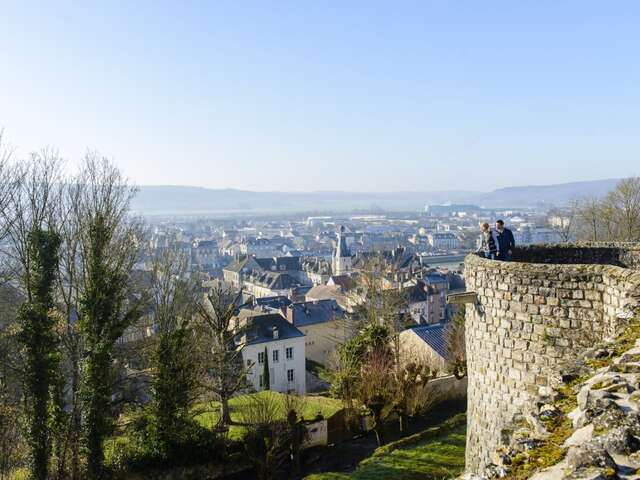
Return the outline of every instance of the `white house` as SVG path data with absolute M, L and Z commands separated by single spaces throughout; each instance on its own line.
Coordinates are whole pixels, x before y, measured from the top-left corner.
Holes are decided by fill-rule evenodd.
M 292 325 L 280 314 L 265 314 L 246 318 L 248 332 L 236 340 L 238 344 L 244 344 L 242 351 L 243 363 L 249 367 L 248 380 L 256 391 L 265 390 L 264 373 L 265 363 L 268 363 L 269 375 L 269 389 L 280 392 L 294 392 L 301 395 L 306 393 L 305 350 L 305 336 L 299 329 Z
M 354 334 L 346 317 L 345 312 L 338 304 L 335 299 L 325 299 L 321 300 L 311 301 L 290 304 L 282 310 L 288 322 L 300 330 L 305 336 L 306 358 L 327 366 L 330 354 L 336 350 L 337 346 L 343 343 Z

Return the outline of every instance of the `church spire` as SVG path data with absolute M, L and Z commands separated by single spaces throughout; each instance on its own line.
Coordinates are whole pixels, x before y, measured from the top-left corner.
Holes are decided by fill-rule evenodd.
M 351 261 L 352 263 L 351 255 L 345 236 L 346 230 L 344 226 L 341 226 L 337 236 L 337 242 L 332 265 L 334 275 L 341 275 L 347 273 L 351 270 Z

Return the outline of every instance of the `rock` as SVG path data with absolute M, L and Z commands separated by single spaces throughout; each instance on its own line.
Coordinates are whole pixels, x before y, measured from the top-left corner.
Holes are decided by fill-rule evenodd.
M 636 362 L 622 362 L 618 364 L 611 366 L 612 371 L 620 372 L 625 373 L 640 373 L 640 362 L 634 361 Z
M 609 358 L 612 354 L 613 353 L 609 350 L 605 348 L 599 348 L 593 352 L 593 357 L 591 358 L 600 359 Z
M 577 407 L 566 416 L 572 421 L 572 425 L 574 429 L 577 429 L 585 426 L 589 421 L 587 414 L 587 412 L 582 410 L 578 407 Z
M 540 409 L 539 418 L 543 421 L 548 421 L 553 420 L 559 416 L 561 412 L 553 405 L 549 404 L 544 404 Z
M 517 441 L 516 450 L 525 452 L 529 451 L 539 446 L 542 442 L 542 440 L 533 438 L 523 438 Z
M 598 430 L 608 431 L 620 425 L 627 423 L 631 425 L 638 422 L 638 416 L 628 413 L 615 402 L 612 401 L 605 406 L 590 410 L 586 415 L 592 422 Z
M 484 473 L 484 477 L 491 479 L 501 478 L 506 476 L 507 472 L 505 468 L 494 464 L 489 464 Z
M 601 400 L 610 399 L 615 398 L 613 394 L 609 392 L 600 390 L 593 390 L 590 386 L 586 385 L 587 386 L 582 387 L 580 391 L 577 396 L 578 405 L 580 409 L 585 410 L 598 406 L 599 403 L 602 404 Z
M 570 447 L 566 457 L 567 465 L 575 472 L 581 471 L 590 467 L 608 468 L 615 469 L 617 464 L 603 446 L 590 443 L 588 443 L 583 445 Z
M 577 430 L 564 442 L 563 447 L 566 448 L 574 446 L 579 446 L 590 441 L 593 437 L 594 430 L 594 426 L 592 423 Z
M 640 440 L 631 433 L 630 429 L 623 427 L 619 427 L 611 430 L 606 434 L 596 438 L 597 443 L 607 450 L 611 454 L 619 454 L 628 455 L 637 451 L 640 450 Z
M 544 437 L 548 436 L 548 432 L 545 426 L 542 421 L 538 417 L 528 413 L 525 417 L 527 422 L 531 427 L 535 435 L 539 437 Z
M 609 469 L 590 468 L 583 472 L 579 475 L 570 477 L 573 480 L 605 480 L 609 479 L 616 478 L 615 470 Z

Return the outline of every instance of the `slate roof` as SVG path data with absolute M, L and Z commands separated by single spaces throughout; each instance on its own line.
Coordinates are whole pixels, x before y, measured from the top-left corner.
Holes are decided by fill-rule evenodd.
M 356 282 L 354 277 L 346 274 L 340 275 L 332 275 L 329 280 L 335 285 L 339 286 L 345 292 L 346 292 L 352 289 L 356 286 Z
M 267 308 L 280 309 L 285 308 L 292 303 L 291 300 L 284 296 L 270 296 L 268 297 L 263 297 L 255 298 L 253 302 L 255 306 Z
M 249 276 L 245 281 L 274 290 L 280 290 L 289 289 L 294 287 L 298 284 L 291 276 L 286 273 L 272 272 L 269 271 Z
M 282 257 L 255 258 L 256 263 L 257 263 L 265 270 L 281 271 L 284 270 L 289 271 L 296 270 L 300 270 L 300 261 L 299 257 L 289 256 L 280 256 Z
M 292 325 L 280 314 L 265 314 L 253 316 L 247 318 L 247 327 L 246 344 L 255 344 L 269 342 L 279 340 L 305 336 L 299 329 Z M 274 340 L 273 335 L 273 329 L 278 329 L 278 338 Z M 239 343 L 241 339 L 237 337 L 236 342 Z
M 439 272 L 432 271 L 428 273 L 423 277 L 425 282 L 430 285 L 437 284 L 447 283 L 447 276 Z
M 446 325 L 445 323 L 439 323 L 437 324 L 416 326 L 411 329 L 416 335 L 441 357 L 446 358 L 447 354 L 447 347 L 445 331 Z
M 248 268 L 252 269 L 257 266 L 260 267 L 256 263 L 254 257 L 247 257 L 237 260 L 222 269 L 228 271 L 236 272 L 237 273 L 244 269 L 244 268 Z
M 341 319 L 345 316 L 344 311 L 338 304 L 335 299 L 327 299 L 323 300 L 303 302 L 299 303 L 293 303 L 287 307 L 287 315 L 293 310 L 293 317 L 294 325 L 299 326 L 303 326 L 327 322 L 337 319 Z

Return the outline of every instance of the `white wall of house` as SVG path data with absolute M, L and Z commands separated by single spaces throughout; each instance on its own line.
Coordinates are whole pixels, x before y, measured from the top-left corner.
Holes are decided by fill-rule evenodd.
M 259 357 L 264 354 L 266 346 L 269 360 L 270 384 L 270 389 L 279 392 L 287 392 L 292 391 L 303 396 L 306 392 L 305 357 L 305 336 L 247 345 L 243 348 L 242 353 L 244 364 L 248 365 L 250 361 L 252 366 L 247 378 L 257 392 L 265 389 L 261 384 L 261 379 L 265 365 L 259 361 Z M 287 351 L 291 347 L 292 358 L 287 358 Z M 277 357 L 277 361 L 273 359 Z
M 276 296 L 283 296 L 288 297 L 292 294 L 290 289 L 272 289 L 251 282 L 245 281 L 243 283 L 243 287 L 246 293 L 250 294 L 258 298 Z
M 305 334 L 306 354 L 307 358 L 326 366 L 328 363 L 331 353 L 335 351 L 338 345 L 343 343 L 353 334 L 348 329 L 346 320 L 340 319 L 304 326 L 300 326 L 296 327 Z

